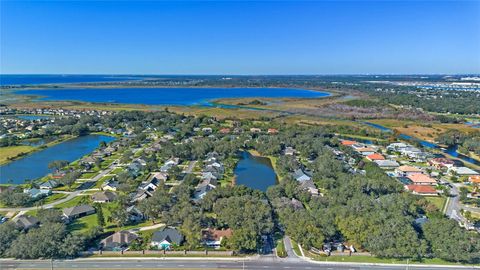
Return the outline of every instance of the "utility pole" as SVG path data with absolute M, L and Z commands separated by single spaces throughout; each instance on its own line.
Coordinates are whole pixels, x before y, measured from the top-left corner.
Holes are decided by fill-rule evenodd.
M 53 260 L 54 262 L 54 260 L 52 256 L 51 261 L 51 270 L 54 270 Z

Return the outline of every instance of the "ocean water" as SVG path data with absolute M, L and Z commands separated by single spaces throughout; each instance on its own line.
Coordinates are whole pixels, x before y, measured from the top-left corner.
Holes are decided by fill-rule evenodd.
M 133 80 L 140 80 L 146 77 L 143 76 L 127 75 L 27 75 L 29 74 L 21 75 L 8 75 L 0 74 L 0 86 L 9 85 L 32 85 L 43 84 L 66 83 L 96 82 L 122 81 Z

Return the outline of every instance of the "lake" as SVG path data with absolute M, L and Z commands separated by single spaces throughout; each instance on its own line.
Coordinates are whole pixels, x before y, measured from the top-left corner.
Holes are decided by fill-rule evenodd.
M 101 141 L 109 142 L 114 140 L 113 137 L 101 135 L 88 135 L 86 136 L 78 137 L 55 145 L 51 147 L 38 151 L 17 160 L 15 160 L 7 164 L 0 166 L 0 184 L 10 183 L 10 181 L 14 184 L 22 184 L 26 180 L 33 180 L 44 176 L 52 172 L 48 167 L 49 163 L 55 160 L 66 160 L 71 162 L 80 158 L 85 155 L 90 153 L 99 146 Z
M 241 159 L 238 163 L 234 170 L 237 185 L 244 185 L 251 188 L 260 190 L 264 192 L 268 189 L 267 188 L 277 183 L 277 176 L 271 164 L 270 159 L 263 157 L 254 156 L 249 153 L 245 151 L 241 151 Z
M 58 101 L 70 101 L 99 102 L 136 104 L 159 105 L 210 105 L 211 100 L 223 98 L 251 98 L 255 97 L 276 98 L 286 97 L 301 98 L 317 98 L 329 96 L 329 93 L 310 90 L 285 88 L 94 88 L 64 88 L 58 89 L 22 90 L 14 92 L 20 95 L 27 95 L 42 96 L 39 100 Z

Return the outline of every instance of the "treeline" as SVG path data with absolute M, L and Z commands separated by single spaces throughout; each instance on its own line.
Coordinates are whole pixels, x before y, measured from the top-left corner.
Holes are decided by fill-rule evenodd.
M 468 132 L 464 132 L 457 130 L 450 130 L 441 134 L 437 138 L 438 143 L 443 144 L 448 146 L 452 146 L 459 145 L 458 151 L 465 153 L 472 152 L 480 156 L 480 131 Z

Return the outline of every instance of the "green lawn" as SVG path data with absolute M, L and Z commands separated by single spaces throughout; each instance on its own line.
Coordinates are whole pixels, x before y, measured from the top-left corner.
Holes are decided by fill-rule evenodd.
M 88 173 L 84 173 L 79 177 L 82 179 L 90 179 L 97 175 L 99 173 L 97 172 L 86 172 Z
M 361 255 L 357 256 L 343 256 L 333 255 L 328 257 L 324 256 L 316 255 L 309 253 L 309 255 L 312 259 L 320 261 L 345 262 L 375 263 L 396 264 L 407 264 L 407 260 L 408 259 L 395 259 L 379 258 L 372 256 Z M 464 264 L 449 262 L 441 259 L 435 258 L 427 258 L 420 261 L 414 261 L 410 259 L 408 263 L 413 264 L 428 264 L 449 265 L 466 265 Z
M 287 255 L 284 244 L 283 239 L 284 238 L 281 238 L 276 241 L 276 247 L 277 255 L 282 258 L 287 257 Z
M 59 193 L 55 193 L 49 196 L 45 199 L 44 204 L 46 204 L 62 199 L 67 197 L 69 195 L 67 194 Z
M 71 200 L 64 202 L 55 206 L 55 208 L 61 209 L 66 208 L 72 207 L 81 204 L 82 199 L 83 200 L 85 200 L 85 198 L 89 199 L 89 197 L 87 196 L 77 196 Z
M 442 211 L 445 206 L 446 200 L 446 198 L 442 196 L 428 196 L 424 197 L 427 201 L 433 204 L 441 211 Z
M 75 220 L 74 222 L 68 225 L 68 229 L 72 231 L 75 231 L 81 233 L 87 232 L 89 230 L 97 226 L 98 226 L 97 220 L 97 216 L 96 214 L 92 214 Z
M 124 171 L 124 169 L 120 167 L 116 168 L 110 172 L 112 173 L 110 174 L 118 174 Z
M 1 147 L 0 150 L 0 164 L 2 164 L 6 163 L 11 159 L 23 154 L 26 154 L 36 149 L 36 147 L 28 146 L 10 146 L 6 147 Z

